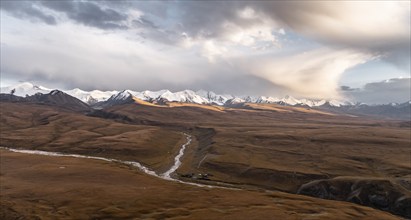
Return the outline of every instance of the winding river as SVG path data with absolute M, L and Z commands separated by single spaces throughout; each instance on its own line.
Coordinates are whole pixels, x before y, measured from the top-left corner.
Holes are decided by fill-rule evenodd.
M 186 138 L 186 142 L 182 145 L 178 153 L 174 159 L 174 164 L 167 171 L 162 174 L 158 174 L 152 170 L 138 162 L 134 161 L 127 161 L 121 160 L 102 157 L 92 156 L 88 156 L 76 154 L 70 154 L 57 152 L 53 152 L 37 150 L 27 150 L 11 148 L 4 147 L 0 147 L 0 149 L 8 150 L 12 152 L 28 154 L 49 156 L 60 157 L 69 157 L 90 159 L 99 160 L 110 162 L 120 163 L 132 166 L 137 168 L 147 174 L 159 178 L 170 181 L 174 181 L 179 182 L 185 184 L 192 185 L 200 187 L 217 188 L 225 188 L 227 187 L 214 186 L 196 183 L 188 182 L 177 179 L 171 177 L 171 174 L 175 172 L 182 164 L 181 159 L 187 146 L 192 142 L 192 138 L 189 134 L 183 133 Z

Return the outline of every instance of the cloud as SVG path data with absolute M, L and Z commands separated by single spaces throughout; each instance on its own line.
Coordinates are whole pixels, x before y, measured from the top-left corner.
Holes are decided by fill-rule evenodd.
M 410 53 L 410 2 L 355 2 L 351 1 L 329 2 L 325 1 L 307 2 L 284 1 L 260 2 L 250 2 L 211 4 L 204 5 L 200 4 L 184 4 L 185 10 L 183 26 L 188 28 L 188 33 L 199 38 L 215 39 L 224 44 L 226 53 L 232 54 L 236 52 L 232 47 L 226 46 L 232 44 L 256 47 L 256 43 L 268 42 L 272 45 L 281 44 L 273 33 L 276 29 L 281 34 L 285 32 L 283 28 L 288 29 L 326 45 L 324 49 L 311 49 L 302 54 L 301 50 L 284 56 L 269 55 L 260 56 L 236 54 L 245 58 L 239 63 L 251 73 L 264 78 L 276 84 L 281 85 L 291 90 L 297 96 L 316 98 L 336 98 L 341 97 L 338 82 L 342 74 L 348 69 L 377 58 L 386 60 L 400 67 L 409 73 Z M 211 13 L 204 17 L 196 17 L 200 10 L 206 8 Z M 205 56 L 212 61 L 219 57 L 223 57 L 222 53 Z M 265 33 L 263 38 L 256 38 L 254 33 Z M 231 23 L 233 28 L 229 28 Z M 207 27 L 205 32 L 203 27 Z
M 20 14 L 50 23 L 56 24 L 55 18 L 44 13 L 45 9 L 64 14 L 71 20 L 85 25 L 103 29 L 113 29 L 140 28 L 142 36 L 162 43 L 178 45 L 186 45 L 180 35 L 184 33 L 190 38 L 192 43 L 202 45 L 210 41 L 256 48 L 267 48 L 267 45 L 279 45 L 276 34 L 282 35 L 288 29 L 330 46 L 354 49 L 373 54 L 409 70 L 410 46 L 410 1 L 367 1 L 363 2 L 347 1 L 332 2 L 322 1 L 309 2 L 293 1 L 274 1 L 270 2 L 262 1 L 253 2 L 241 1 L 226 1 L 209 3 L 202 1 L 169 2 L 162 4 L 150 2 L 118 2 L 114 4 L 104 1 L 99 2 L 67 1 L 44 1 L 29 4 L 21 2 L 6 2 L 2 8 L 16 16 Z M 138 9 L 143 12 L 129 23 L 131 9 Z
M 352 88 L 344 90 L 344 95 L 351 98 L 353 101 L 366 103 L 373 104 L 381 104 L 394 102 L 401 103 L 411 100 L 411 78 L 394 78 L 388 80 L 377 82 L 368 83 L 362 88 L 354 89 Z
M 35 3 L 31 2 L 13 1 L 1 1 L 0 5 L 2 10 L 3 10 L 7 11 L 14 16 L 17 17 L 28 19 L 34 22 L 39 22 L 37 21 L 43 22 L 50 25 L 55 25 L 56 21 L 55 17 L 51 15 L 46 13 L 38 7 Z
M 340 1 L 336 2 L 322 1 L 315 2 L 278 1 L 274 2 L 262 2 L 254 6 L 264 13 L 271 16 L 278 22 L 299 33 L 324 43 L 330 45 L 364 51 L 366 53 L 372 53 L 409 69 L 410 51 L 410 1 L 365 1 L 361 2 L 351 1 Z
M 62 81 L 72 86 L 80 86 L 84 88 L 174 88 L 182 89 L 202 86 L 206 89 L 241 91 L 238 86 L 245 88 L 250 93 L 270 91 L 261 95 L 275 95 L 287 93 L 301 97 L 324 98 L 337 98 L 344 94 L 338 83 L 342 74 L 348 69 L 370 60 L 384 59 L 409 71 L 410 55 L 410 2 L 380 1 L 357 2 L 353 1 L 330 2 L 326 1 L 219 1 L 211 3 L 206 1 L 149 2 L 145 1 L 60 1 L 8 2 L 1 1 L 2 15 L 2 74 L 11 77 L 39 79 L 46 81 Z M 255 82 L 250 87 L 247 82 Z M 36 23 L 28 24 L 27 20 Z
M 110 8 L 103 8 L 96 3 L 92 2 L 72 1 L 43 1 L 41 5 L 53 10 L 64 13 L 67 17 L 81 24 L 82 24 L 103 29 L 124 29 L 128 27 L 124 23 L 127 19 L 127 15 L 119 12 Z
M 1 66 L 2 80 L 13 78 L 17 80 L 31 81 L 52 87 L 62 85 L 69 89 L 77 87 L 88 90 L 95 89 L 116 89 L 151 90 L 168 89 L 172 90 L 193 89 L 205 89 L 223 93 L 232 93 L 241 95 L 252 94 L 274 94 L 283 95 L 287 94 L 287 90 L 257 76 L 250 75 L 238 68 L 228 65 L 222 65 L 217 59 L 212 66 L 200 56 L 193 56 L 191 51 L 177 48 L 169 48 L 165 50 L 158 50 L 150 45 L 135 42 L 132 38 L 128 38 L 117 34 L 93 30 L 83 26 L 67 23 L 56 28 L 45 25 L 41 26 L 33 26 L 28 22 L 21 22 L 11 18 L 6 18 L 9 23 L 20 22 L 19 27 L 25 30 L 24 34 L 16 35 L 7 29 L 11 26 L 5 26 L 5 31 L 2 35 L 2 41 L 8 42 L 1 45 Z
M 209 40 L 210 41 L 206 41 L 203 45 L 202 52 L 202 56 L 206 57 L 209 61 L 210 62 L 214 63 L 215 61 L 215 57 L 222 56 L 227 53 L 227 48 L 226 48 L 223 46 L 216 46 L 216 45 L 213 41 Z
M 409 2 L 364 2 L 342 1 L 336 2 L 319 1 L 306 3 L 298 1 L 246 2 L 218 2 L 214 4 L 209 4 L 205 2 L 184 2 L 178 6 L 178 11 L 183 12 L 176 18 L 179 24 L 178 29 L 184 32 L 183 44 L 192 46 L 199 45 L 202 49 L 201 55 L 214 64 L 217 59 L 227 60 L 237 56 L 242 57 L 246 60 L 253 59 L 253 66 L 249 72 L 291 89 L 299 96 L 320 97 L 339 97 L 338 79 L 347 69 L 376 58 L 388 61 L 409 72 L 410 54 L 410 43 Z M 271 49 L 278 50 L 282 43 L 277 35 L 283 35 L 287 29 L 325 45 L 325 50 L 311 49 L 304 55 L 299 55 L 302 51 L 298 51 L 279 59 L 275 55 L 262 60 L 251 51 L 243 48 L 239 50 L 239 45 L 249 49 Z
M 248 68 L 251 73 L 264 78 L 276 84 L 290 89 L 296 96 L 314 98 L 324 98 L 331 99 L 340 98 L 338 83 L 340 77 L 347 69 L 371 59 L 371 56 L 350 50 L 315 49 L 304 53 L 299 53 L 285 57 L 275 57 L 268 55 L 256 57 L 254 60 L 243 61 L 238 65 L 243 65 L 243 68 Z
M 172 18 L 177 25 L 170 27 L 177 32 L 184 33 L 192 39 L 190 40 L 200 44 L 210 40 L 227 44 L 241 45 L 253 48 L 262 48 L 255 45 L 261 43 L 276 46 L 281 45 L 276 35 L 283 35 L 287 29 L 330 47 L 337 49 L 350 49 L 379 57 L 397 65 L 406 70 L 410 69 L 410 1 L 340 1 L 336 2 L 322 1 L 312 1 L 308 2 L 298 1 L 227 1 L 210 3 L 202 1 L 189 1 L 176 4 L 168 4 L 172 11 L 179 12 Z
M 275 34 L 284 34 L 286 28 L 328 45 L 332 45 L 375 53 L 389 59 L 395 57 L 399 53 L 409 56 L 410 39 L 410 1 L 367 1 L 363 2 L 347 1 L 332 2 L 324 1 L 305 2 L 301 1 L 224 1 L 211 3 L 204 1 L 168 2 L 160 4 L 153 2 L 118 2 L 114 4 L 109 1 L 45 1 L 29 3 L 25 2 L 8 2 L 2 2 L 2 9 L 16 16 L 16 13 L 23 13 L 27 17 L 32 16 L 49 23 L 54 23 L 52 15 L 46 15 L 44 11 L 49 10 L 64 14 L 70 19 L 82 24 L 103 29 L 132 28 L 128 22 L 131 10 L 136 9 L 142 11 L 134 20 L 135 27 L 144 27 L 148 29 L 162 29 L 163 36 L 174 32 L 179 35 L 184 32 L 188 36 L 196 40 L 202 40 L 227 41 L 248 46 L 258 41 L 276 42 Z M 156 40 L 162 40 L 159 36 Z

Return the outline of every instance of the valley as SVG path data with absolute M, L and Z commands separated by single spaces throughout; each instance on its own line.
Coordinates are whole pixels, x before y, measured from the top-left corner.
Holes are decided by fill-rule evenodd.
M 266 211 L 257 211 L 264 215 L 281 208 L 273 197 L 268 204 L 265 197 L 271 193 L 304 198 L 309 195 L 313 202 L 309 209 L 318 210 L 317 201 L 340 206 L 340 202 L 356 207 L 372 207 L 375 212 L 379 209 L 403 218 L 410 215 L 411 188 L 410 173 L 410 127 L 405 121 L 380 119 L 369 117 L 356 117 L 319 110 L 270 104 L 255 104 L 242 107 L 226 107 L 178 103 L 169 103 L 165 105 L 153 105 L 142 102 L 126 103 L 87 112 L 57 105 L 34 102 L 2 101 L 1 106 L 1 146 L 7 148 L 55 152 L 113 159 L 110 170 L 125 167 L 139 173 L 138 169 L 115 161 L 136 161 L 153 172 L 178 180 L 174 182 L 160 179 L 156 180 L 164 186 L 179 185 L 178 181 L 209 186 L 219 186 L 224 188 L 197 189 L 195 185 L 181 185 L 189 188 L 187 196 L 193 190 L 205 197 L 211 191 L 227 191 L 227 201 L 241 193 L 246 197 L 260 194 Z M 25 155 L 1 150 L 2 161 L 8 161 L 7 154 L 19 159 L 46 157 L 41 155 Z M 11 196 L 1 207 L 7 207 L 5 215 L 9 216 L 21 201 L 16 204 Z M 78 160 L 82 163 L 96 163 L 86 158 L 43 158 L 53 164 L 61 160 Z M 2 182 L 8 183 L 7 174 L 13 168 L 6 164 L 2 165 Z M 2 188 L 2 195 L 7 195 L 14 188 L 6 188 Z M 176 163 L 177 155 L 182 163 L 170 170 Z M 58 181 L 72 181 L 67 177 L 60 177 Z M 102 190 L 108 190 L 106 183 L 101 183 Z M 38 177 L 38 181 L 48 184 L 46 179 Z M 300 218 L 304 214 L 292 209 Z M 325 213 L 314 218 L 327 218 Z M 43 197 L 48 195 L 47 189 L 43 189 Z M 187 211 L 191 217 L 195 216 L 194 211 Z M 368 214 L 361 217 L 365 219 L 375 214 Z M 354 211 L 355 215 L 361 215 L 362 211 Z M 48 171 L 39 169 L 46 176 Z M 261 219 L 261 215 L 254 218 Z

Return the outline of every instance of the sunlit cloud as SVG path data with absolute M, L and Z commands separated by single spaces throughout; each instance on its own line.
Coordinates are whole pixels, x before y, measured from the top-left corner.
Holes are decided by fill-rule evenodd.
M 296 54 L 285 57 L 275 57 L 267 56 L 259 57 L 244 65 L 244 68 L 250 68 L 250 72 L 266 79 L 276 84 L 281 85 L 293 91 L 296 96 L 307 97 L 316 99 L 323 98 L 331 99 L 339 98 L 343 98 L 339 93 L 338 81 L 344 71 L 361 63 L 368 61 L 372 56 L 354 51 L 348 50 L 316 49 L 311 51 Z

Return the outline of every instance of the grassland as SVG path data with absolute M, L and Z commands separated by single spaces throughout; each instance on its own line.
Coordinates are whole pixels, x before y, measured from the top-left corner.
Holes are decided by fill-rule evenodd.
M 222 219 L 266 219 L 268 215 L 282 219 L 317 219 L 334 217 L 341 219 L 363 218 L 368 219 L 386 219 L 398 217 L 364 206 L 369 206 L 391 212 L 401 216 L 411 215 L 410 205 L 411 133 L 408 122 L 341 115 L 311 109 L 287 107 L 276 105 L 250 105 L 227 108 L 208 106 L 173 104 L 161 107 L 146 105 L 140 103 L 121 105 L 87 114 L 77 113 L 56 107 L 26 103 L 2 103 L 0 123 L 1 129 L 1 145 L 6 147 L 32 149 L 90 155 L 137 161 L 160 173 L 172 164 L 173 159 L 184 140 L 182 132 L 190 133 L 194 138 L 183 158 L 183 165 L 173 177 L 183 180 L 213 185 L 227 184 L 241 190 L 203 189 L 148 177 L 123 165 L 66 158 L 43 158 L 39 156 L 17 155 L 1 150 L 2 206 L 6 214 L 15 213 L 23 215 L 56 216 L 69 218 L 74 216 L 105 219 L 124 213 L 123 218 L 157 218 Z M 67 168 L 54 170 L 46 167 L 65 167 L 74 162 L 78 163 L 69 175 L 58 175 Z M 209 173 L 209 180 L 201 180 L 182 176 L 192 173 Z M 347 201 L 351 203 L 310 198 L 297 193 L 328 199 Z M 144 190 L 136 186 L 153 188 L 149 193 L 141 194 Z M 51 207 L 61 207 L 65 212 L 50 211 Z M 356 186 L 361 186 L 355 197 L 352 190 Z M 53 188 L 58 186 L 59 192 L 54 194 Z M 141 205 L 139 198 L 148 206 Z M 363 199 L 372 196 L 377 199 Z M 66 160 L 66 165 L 59 163 Z M 49 188 L 40 185 L 54 186 Z

